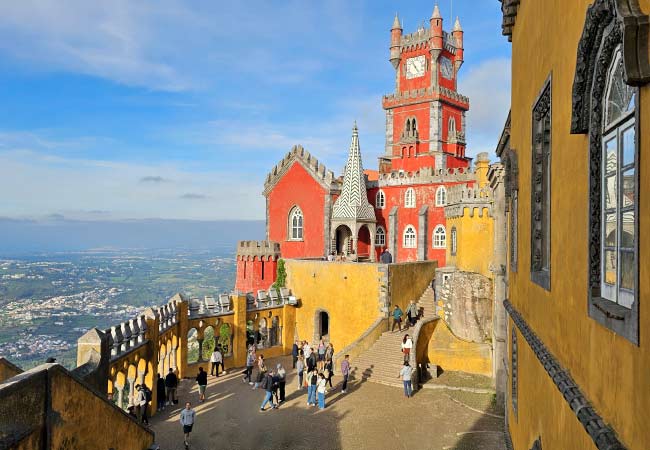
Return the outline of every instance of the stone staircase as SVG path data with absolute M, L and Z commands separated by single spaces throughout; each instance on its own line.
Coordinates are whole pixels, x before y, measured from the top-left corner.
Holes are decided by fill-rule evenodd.
M 358 380 L 366 380 L 392 386 L 402 386 L 402 381 L 397 378 L 403 363 L 403 355 L 401 351 L 401 344 L 405 333 L 413 337 L 413 333 L 418 323 L 414 327 L 398 332 L 387 331 L 383 333 L 370 349 L 351 362 L 351 379 Z M 417 303 L 421 315 L 418 321 L 435 318 L 434 290 L 429 286 L 424 292 Z M 416 351 L 414 342 L 412 354 Z M 392 316 L 389 323 L 392 327 Z

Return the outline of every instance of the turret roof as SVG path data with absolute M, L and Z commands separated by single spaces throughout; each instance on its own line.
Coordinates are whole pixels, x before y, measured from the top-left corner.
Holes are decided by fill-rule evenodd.
M 373 206 L 368 202 L 365 179 L 360 150 L 357 125 L 355 121 L 353 129 L 351 142 L 348 159 L 345 168 L 343 182 L 343 186 L 341 194 L 333 206 L 332 219 L 337 219 L 368 220 L 375 221 L 376 219 Z
M 459 17 L 457 17 L 454 26 L 453 31 L 463 31 L 460 22 Z
M 397 13 L 396 13 L 393 24 L 391 29 L 402 29 L 399 18 Z
M 442 18 L 439 8 L 438 4 L 436 3 L 432 14 L 431 19 L 438 19 Z

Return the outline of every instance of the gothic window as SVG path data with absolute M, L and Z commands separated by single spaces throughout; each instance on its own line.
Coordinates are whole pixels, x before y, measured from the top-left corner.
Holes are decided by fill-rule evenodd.
M 454 117 L 450 117 L 449 119 L 448 126 L 448 141 L 451 142 L 455 142 L 456 140 L 457 135 L 456 130 L 456 121 Z
M 403 241 L 403 248 L 416 248 L 417 240 L 417 233 L 415 229 L 412 225 L 407 225 L 404 232 Z
M 517 248 L 518 230 L 517 232 L 518 222 L 517 218 L 518 216 L 518 191 L 513 190 L 511 196 L 510 219 L 510 239 L 509 243 L 510 249 L 510 265 L 511 271 L 516 272 L 517 270 L 517 264 L 518 252 Z
M 290 240 L 303 240 L 303 214 L 300 208 L 296 205 L 291 211 L 289 215 L 289 232 Z
M 386 242 L 386 235 L 385 231 L 382 226 L 378 226 L 376 231 L 375 242 L 375 246 L 380 247 L 381 247 L 385 246 Z
M 457 231 L 456 227 L 452 227 L 451 234 L 451 255 L 454 256 L 457 254 Z
M 446 201 L 446 188 L 443 186 L 441 186 L 437 189 L 436 194 L 436 206 L 445 206 L 447 202 Z
M 383 209 L 385 206 L 385 195 L 383 191 L 379 190 L 376 195 L 375 203 L 375 207 L 379 209 Z
M 605 91 L 600 183 L 602 195 L 600 217 L 601 221 L 600 252 L 601 261 L 600 270 L 600 297 L 628 309 L 632 307 L 636 295 L 636 283 L 638 267 L 636 253 L 637 228 L 638 223 L 636 206 L 638 202 L 637 189 L 636 151 L 637 143 L 635 124 L 635 107 L 636 89 L 624 83 L 624 70 L 620 46 L 615 53 L 608 73 L 607 86 Z
M 433 235 L 433 248 L 439 249 L 442 248 L 446 248 L 446 231 L 444 225 L 438 225 L 435 229 Z
M 405 192 L 405 196 L 404 203 L 406 208 L 415 208 L 416 206 L 415 191 L 413 188 L 408 188 Z
M 518 357 L 517 340 L 517 336 L 515 328 L 511 324 L 511 398 L 511 402 L 515 418 L 517 417 L 518 405 Z
M 551 229 L 551 95 L 551 83 L 550 78 L 546 83 L 533 109 L 532 132 L 533 139 L 532 146 L 531 206 L 531 280 L 545 289 L 550 291 Z

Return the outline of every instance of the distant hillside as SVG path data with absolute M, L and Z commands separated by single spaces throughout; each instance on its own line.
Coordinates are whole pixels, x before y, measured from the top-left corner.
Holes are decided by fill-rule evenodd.
M 42 252 L 80 251 L 96 248 L 115 248 L 120 249 L 131 248 L 152 249 L 167 248 L 212 249 L 230 247 L 234 250 L 237 241 L 264 239 L 266 224 L 262 221 L 203 221 L 154 219 L 119 221 L 85 221 L 65 220 L 37 221 L 0 218 L 0 256 L 33 252 Z

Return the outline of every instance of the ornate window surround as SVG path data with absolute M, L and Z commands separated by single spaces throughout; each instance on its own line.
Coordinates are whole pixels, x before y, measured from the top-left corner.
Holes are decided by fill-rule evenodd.
M 434 229 L 433 233 L 432 244 L 434 249 L 442 249 L 446 248 L 446 241 L 447 243 L 446 234 L 446 230 L 444 225 L 438 223 Z
M 414 188 L 410 187 L 405 191 L 404 196 L 404 204 L 405 208 L 415 208 L 416 206 L 416 193 Z
M 288 228 L 287 241 L 304 241 L 304 214 L 299 206 L 295 205 L 290 210 L 288 217 Z M 299 222 L 294 226 L 294 219 L 298 218 Z
M 437 207 L 444 207 L 447 203 L 447 191 L 445 186 L 439 186 L 436 191 L 435 199 L 436 197 L 435 203 Z
M 453 226 L 450 233 L 451 244 L 450 251 L 451 255 L 454 256 L 457 254 L 457 230 L 455 226 Z
M 515 419 L 517 419 L 518 415 L 518 357 L 517 338 L 517 334 L 516 327 L 510 324 L 511 332 L 511 403 Z
M 415 227 L 409 224 L 405 227 L 403 235 L 403 248 L 417 248 L 417 231 Z
M 381 189 L 377 191 L 375 199 L 375 208 L 380 209 L 384 209 L 386 204 L 385 197 L 385 193 Z
M 552 75 L 550 75 L 545 82 L 534 104 L 532 111 L 531 194 L 531 220 L 530 227 L 531 239 L 530 254 L 531 260 L 530 277 L 532 281 L 547 290 L 551 291 L 551 213 L 551 179 L 552 135 Z
M 375 246 L 378 247 L 382 247 L 386 245 L 386 233 L 383 227 L 382 226 L 378 226 L 376 230 L 375 242 Z
M 637 0 L 596 0 L 587 10 L 584 29 L 578 46 L 575 78 L 573 86 L 573 104 L 571 133 L 576 134 L 589 134 L 589 255 L 587 300 L 589 316 L 602 325 L 638 345 L 639 341 L 638 324 L 638 271 L 636 279 L 637 298 L 629 309 L 601 298 L 601 256 L 602 146 L 604 109 L 603 104 L 611 64 L 617 48 L 623 43 L 622 54 L 625 82 L 631 86 L 641 86 L 650 82 L 650 61 L 649 52 L 650 18 L 642 13 Z M 636 158 L 640 157 L 638 144 L 640 117 L 639 104 L 637 94 L 636 113 Z M 635 253 L 638 266 L 638 238 Z M 638 237 L 638 222 L 636 233 Z

